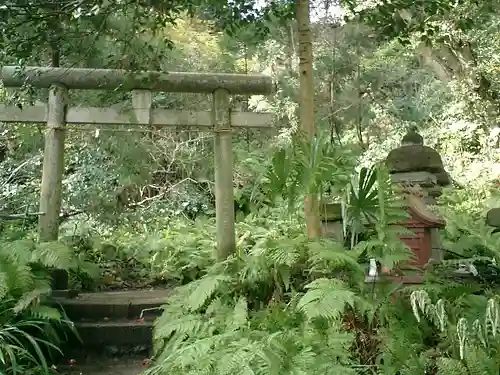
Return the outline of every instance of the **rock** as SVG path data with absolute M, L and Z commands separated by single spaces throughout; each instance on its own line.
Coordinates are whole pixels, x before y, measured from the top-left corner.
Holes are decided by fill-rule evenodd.
M 486 216 L 486 223 L 491 226 L 493 227 L 500 228 L 500 208 L 494 208 L 489 210 Z
M 423 188 L 427 188 L 434 187 L 437 183 L 437 179 L 435 175 L 429 172 L 425 171 L 419 172 L 410 172 L 396 173 L 391 175 L 391 179 L 393 183 L 410 182 L 420 185 Z
M 445 172 L 442 160 L 439 154 L 433 149 L 429 147 L 421 145 L 408 145 L 397 148 L 391 151 L 387 157 L 386 164 L 391 174 L 398 173 L 427 171 L 435 174 Z
M 320 217 L 321 221 L 327 221 L 331 222 L 340 221 L 342 220 L 342 207 L 340 203 L 325 203 L 321 205 L 320 206 Z
M 451 184 L 451 179 L 449 175 L 446 171 L 441 171 L 443 172 L 439 172 L 435 173 L 435 175 L 437 179 L 438 184 L 441 186 L 447 186 Z
M 429 197 L 436 198 L 440 197 L 442 194 L 442 188 L 439 186 L 433 186 L 435 187 L 427 188 L 427 193 Z
M 423 145 L 423 138 L 418 132 L 418 130 L 416 126 L 412 126 L 406 134 L 402 137 L 402 141 L 401 142 L 402 146 L 411 145 Z
M 325 203 L 320 205 L 320 218 L 322 223 L 321 227 L 322 231 L 322 236 L 329 238 L 334 238 L 340 242 L 344 241 L 343 240 L 343 233 L 342 212 L 342 208 L 341 204 L 337 203 Z

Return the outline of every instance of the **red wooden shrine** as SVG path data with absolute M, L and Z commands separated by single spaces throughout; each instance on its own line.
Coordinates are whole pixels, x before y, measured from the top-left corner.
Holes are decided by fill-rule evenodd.
M 408 234 L 399 236 L 402 241 L 411 249 L 415 256 L 415 258 L 409 263 L 422 269 L 430 260 L 432 253 L 432 245 L 431 230 L 443 228 L 445 225 L 445 221 L 438 217 L 429 210 L 421 198 L 416 196 L 411 195 L 406 198 L 407 203 L 406 207 L 410 216 L 406 222 L 401 224 L 413 232 L 414 234 L 410 235 Z
M 410 230 L 413 234 L 402 234 L 398 236 L 409 248 L 414 253 L 414 258 L 408 261 L 407 265 L 403 264 L 398 266 L 399 272 L 392 271 L 387 273 L 382 271 L 383 276 L 396 282 L 400 282 L 404 284 L 419 284 L 423 282 L 423 275 L 422 271 L 427 267 L 432 255 L 432 229 L 439 229 L 445 227 L 445 221 L 438 217 L 429 210 L 421 197 L 409 194 L 406 198 L 406 208 L 409 214 L 409 218 L 404 222 L 397 224 Z

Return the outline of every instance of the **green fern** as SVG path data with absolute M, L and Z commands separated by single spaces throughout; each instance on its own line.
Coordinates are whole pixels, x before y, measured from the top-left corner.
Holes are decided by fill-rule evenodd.
M 206 304 L 207 302 L 220 287 L 231 280 L 230 276 L 217 274 L 215 275 L 207 275 L 198 281 L 194 281 L 195 285 L 194 289 L 188 298 L 188 304 L 191 311 L 196 311 Z
M 27 265 L 19 264 L 10 261 L 6 258 L 0 257 L 0 273 L 5 281 L 6 291 L 3 297 L 11 296 L 20 297 L 23 293 L 32 289 L 34 282 L 34 276 L 31 267 Z
M 417 321 L 422 322 L 423 318 L 427 319 L 441 332 L 441 336 L 449 342 L 449 347 L 443 355 L 437 358 L 436 363 L 439 374 L 496 375 L 500 370 L 499 350 L 500 344 L 500 317 L 499 308 L 496 300 L 490 299 L 483 317 L 475 319 L 471 327 L 467 319 L 459 316 L 451 316 L 443 301 L 439 300 L 433 304 L 428 294 L 423 290 L 419 290 L 412 293 L 411 297 L 413 310 Z
M 61 327 L 65 330 L 74 330 L 73 325 L 56 309 L 43 304 L 46 297 L 50 291 L 50 276 L 48 271 L 52 268 L 68 268 L 74 265 L 74 256 L 71 249 L 64 245 L 57 242 L 38 244 L 32 239 L 26 238 L 13 241 L 4 241 L 0 243 L 0 365 L 10 373 L 29 373 L 36 368 L 39 374 L 49 374 L 50 370 L 44 353 L 45 349 L 59 351 L 57 346 L 60 342 L 60 338 L 55 327 Z
M 306 286 L 307 292 L 299 301 L 297 305 L 298 310 L 303 312 L 309 320 L 320 318 L 331 320 L 339 319 L 344 310 L 346 305 L 354 306 L 355 294 L 350 290 L 339 280 L 322 278 L 315 280 Z
M 248 322 L 248 306 L 247 301 L 245 297 L 240 297 L 235 305 L 234 310 L 232 315 L 230 315 L 226 325 L 228 331 L 233 331 L 242 328 L 246 327 Z
M 55 308 L 46 305 L 38 304 L 31 307 L 28 312 L 29 316 L 35 319 L 48 322 L 48 321 L 59 322 L 63 322 L 63 316 L 60 311 Z M 68 322 L 71 326 L 72 326 L 72 322 Z
M 268 196 L 274 201 L 278 195 L 287 202 L 289 212 L 293 212 L 299 197 L 305 194 L 320 194 L 326 186 L 333 185 L 344 186 L 348 183 L 351 172 L 354 168 L 354 159 L 345 155 L 352 155 L 352 148 L 334 146 L 319 135 L 309 142 L 302 134 L 296 133 L 290 146 L 284 149 L 278 150 L 273 157 L 272 163 L 266 174 L 268 183 L 265 187 Z
M 354 373 L 349 351 L 354 336 L 344 333 L 339 322 L 346 306 L 354 306 L 356 296 L 343 281 L 332 277 L 347 263 L 353 272 L 364 272 L 355 260 L 355 253 L 349 254 L 339 251 L 331 251 L 332 241 L 309 242 L 303 235 L 301 227 L 278 218 L 272 229 L 266 229 L 258 225 L 257 229 L 246 235 L 240 246 L 247 250 L 235 257 L 216 264 L 208 269 L 204 277 L 178 289 L 165 305 L 163 315 L 155 322 L 154 337 L 156 354 L 147 374 L 207 374 L 211 375 L 228 374 L 310 374 L 314 375 L 335 374 L 342 370 L 346 374 Z M 246 223 L 262 220 L 257 218 L 246 218 Z M 315 278 L 322 274 L 330 277 Z M 323 325 L 318 326 L 318 321 L 324 321 Z M 320 254 L 328 254 L 322 260 Z
M 13 312 L 18 313 L 27 309 L 31 306 L 39 302 L 41 296 L 46 295 L 50 292 L 51 289 L 48 281 L 39 281 L 39 285 L 32 290 L 23 294 L 14 307 Z
M 159 340 L 168 340 L 174 334 L 182 336 L 192 336 L 208 330 L 209 326 L 207 320 L 197 314 L 188 314 L 178 317 L 173 317 L 167 321 L 164 321 L 167 319 L 158 319 L 155 323 L 155 338 Z
M 53 268 L 57 268 L 67 270 L 74 266 L 75 255 L 71 248 L 57 241 L 45 242 L 37 244 L 34 250 L 33 249 L 30 263 L 39 263 L 46 267 Z
M 468 375 L 470 374 L 464 364 L 458 360 L 449 358 L 442 357 L 437 359 L 437 366 L 438 370 L 436 375 Z

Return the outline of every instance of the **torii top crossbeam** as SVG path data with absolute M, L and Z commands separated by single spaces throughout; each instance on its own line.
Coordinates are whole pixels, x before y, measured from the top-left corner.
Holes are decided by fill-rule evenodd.
M 212 93 L 219 89 L 225 89 L 231 94 L 255 95 L 259 94 L 266 95 L 273 92 L 273 83 L 271 77 L 259 74 L 201 73 L 148 71 L 136 72 L 114 69 L 57 68 L 43 67 L 26 67 L 22 69 L 16 66 L 4 66 L 0 74 L 5 87 L 20 87 L 27 83 L 36 88 L 48 88 L 53 85 L 62 85 L 68 89 L 117 90 L 123 91 L 138 90 L 145 90 L 169 92 L 202 93 Z

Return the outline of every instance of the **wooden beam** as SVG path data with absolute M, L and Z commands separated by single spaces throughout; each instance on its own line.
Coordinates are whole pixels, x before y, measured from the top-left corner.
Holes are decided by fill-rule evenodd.
M 85 124 L 118 125 L 141 125 L 164 126 L 183 126 L 207 128 L 213 128 L 212 115 L 210 111 L 184 111 L 157 109 L 140 108 L 127 110 L 118 110 L 114 108 L 86 107 L 68 107 L 66 115 L 66 124 L 70 124 L 74 125 Z M 47 120 L 47 110 L 45 106 L 27 106 L 22 109 L 12 106 L 0 106 L 0 122 L 37 123 L 45 123 Z M 268 128 L 272 127 L 273 115 L 268 113 L 242 112 L 231 112 L 231 126 L 237 128 Z M 141 110 L 145 112 L 143 117 L 140 114 Z
M 10 106 L 0 105 L 0 122 L 25 123 L 46 123 L 47 119 L 47 106 L 42 106 L 38 105 L 34 106 L 26 106 L 21 109 L 14 106 Z
M 133 106 L 135 116 L 138 122 L 143 123 L 150 125 L 151 121 L 152 101 L 152 92 L 149 90 L 133 90 L 132 93 L 132 108 Z
M 27 67 L 23 70 L 16 66 L 4 66 L 1 71 L 1 75 L 4 87 L 22 87 L 26 82 L 36 88 L 48 88 L 54 84 L 59 84 L 71 89 L 117 90 L 126 91 L 137 89 L 168 92 L 205 93 L 212 93 L 218 89 L 225 89 L 231 94 L 251 95 L 256 94 L 267 95 L 272 93 L 274 85 L 271 77 L 259 74 L 248 75 L 244 74 L 214 73 L 165 72 L 153 71 L 133 72 L 124 70 L 106 69 L 60 68 L 38 67 Z

